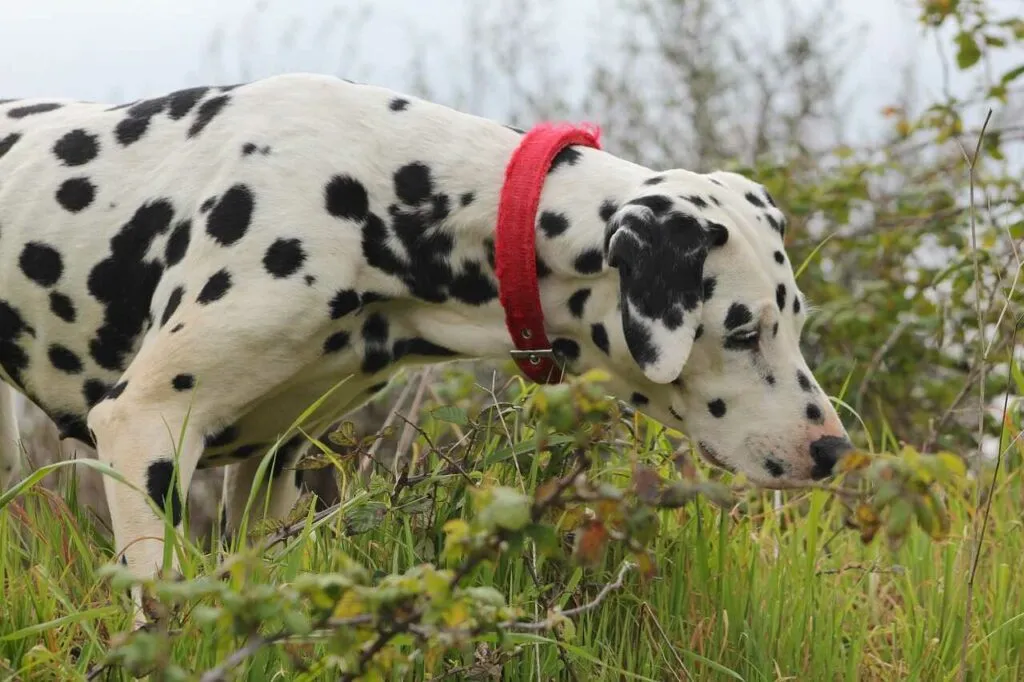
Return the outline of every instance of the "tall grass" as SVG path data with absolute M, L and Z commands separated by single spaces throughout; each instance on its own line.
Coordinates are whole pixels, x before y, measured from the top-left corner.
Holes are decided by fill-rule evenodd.
M 916 528 L 896 552 L 879 540 L 865 546 L 855 532 L 844 531 L 840 510 L 826 490 L 787 494 L 777 507 L 769 493 L 751 492 L 727 509 L 700 498 L 684 508 L 660 512 L 661 531 L 652 549 L 659 565 L 656 576 L 647 581 L 635 577 L 568 628 L 505 635 L 505 641 L 415 658 L 411 676 L 390 679 L 617 680 L 953 680 L 957 673 L 967 610 L 966 577 L 971 565 L 972 495 L 947 499 L 953 526 L 947 538 L 935 542 Z M 0 510 L 0 680 L 84 680 L 130 624 L 126 597 L 96 575 L 111 553 L 106 536 L 77 508 L 72 487 L 63 496 L 35 487 Z M 351 534 L 352 520 L 388 495 L 391 484 L 379 476 L 367 490 L 349 475 L 344 508 L 316 528 L 308 527 L 260 560 L 228 573 L 226 579 L 242 593 L 289 583 L 304 573 L 337 571 L 347 555 L 377 575 L 399 573 L 422 563 L 442 563 L 445 521 L 469 515 L 468 482 L 457 476 L 426 481 L 362 533 Z M 1024 488 L 1019 467 L 998 478 L 974 589 L 967 660 L 971 680 L 1024 680 L 1024 584 L 1016 574 L 1024 546 L 1021 530 Z M 467 584 L 494 586 L 529 617 L 543 618 L 549 605 L 568 607 L 588 600 L 615 575 L 628 553 L 612 544 L 597 568 L 586 568 L 563 556 L 543 558 L 529 544 L 473 571 Z M 542 480 L 548 453 L 511 456 L 510 443 L 526 443 L 529 426 L 514 419 L 489 432 L 480 447 L 478 479 L 533 491 Z M 334 680 L 336 675 L 318 672 L 324 654 L 321 642 L 297 641 L 262 648 L 233 672 L 241 679 Z M 186 612 L 175 624 L 165 656 L 195 673 L 210 669 L 244 644 L 238 634 L 204 628 Z M 637 416 L 636 442 L 596 469 L 598 480 L 627 487 L 634 450 L 670 477 L 677 435 Z M 190 577 L 215 571 L 222 557 L 183 547 L 183 574 Z M 428 416 L 420 443 L 442 439 L 453 426 Z M 419 452 L 423 471 L 440 471 L 446 463 L 425 448 Z M 128 678 L 116 665 L 97 679 Z M 399 650 L 410 652 L 414 641 L 398 639 Z

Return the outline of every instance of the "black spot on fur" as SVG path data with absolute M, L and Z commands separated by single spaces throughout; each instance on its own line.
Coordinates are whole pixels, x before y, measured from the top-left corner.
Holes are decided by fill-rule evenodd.
M 720 399 L 716 399 L 709 402 L 707 406 L 710 413 L 716 418 L 721 418 L 725 416 L 727 410 L 725 402 Z
M 466 192 L 461 195 L 460 200 L 460 204 L 465 207 L 469 205 L 473 202 L 475 198 L 475 194 L 472 192 Z
M 539 218 L 539 225 L 545 236 L 549 238 L 554 238 L 564 233 L 569 228 L 569 222 L 567 217 L 561 213 L 550 211 L 543 211 Z
M 271 467 L 271 476 L 275 479 L 280 477 L 288 467 L 295 463 L 298 452 L 305 440 L 301 434 L 297 434 L 280 446 L 274 455 Z
M 51 246 L 38 242 L 28 242 L 23 248 L 19 258 L 19 266 L 25 276 L 40 286 L 49 287 L 57 283 L 61 278 L 63 271 L 63 262 L 60 253 Z
M 11 133 L 0 139 L 0 158 L 2 158 L 14 145 L 21 137 L 20 133 Z
M 699 208 L 704 209 L 709 207 L 709 203 L 698 195 L 690 195 L 682 197 L 683 198 L 691 203 L 695 206 Z
M 0 300 L 0 364 L 16 385 L 22 386 L 21 374 L 28 367 L 29 361 L 28 355 L 17 343 L 23 334 L 32 334 L 31 328 L 23 319 L 18 311 L 5 301 Z
M 222 298 L 228 291 L 231 287 L 232 283 L 230 273 L 225 269 L 221 269 L 211 276 L 201 290 L 197 298 L 197 302 L 205 305 L 216 301 Z
M 499 297 L 496 285 L 488 276 L 484 274 L 479 263 L 475 262 L 468 262 L 463 265 L 463 270 L 453 278 L 448 288 L 451 296 L 464 303 L 471 305 L 482 305 Z
M 391 356 L 388 348 L 389 326 L 387 319 L 379 313 L 374 313 L 367 318 L 363 325 L 361 332 L 365 346 L 364 356 L 361 368 L 363 373 L 371 374 L 381 371 L 391 362 Z
M 84 419 L 80 416 L 75 414 L 64 412 L 59 412 L 53 415 L 53 421 L 58 430 L 60 440 L 64 440 L 68 438 L 73 438 L 89 445 L 95 447 L 96 443 Z
M 549 266 L 543 260 L 536 256 L 535 263 L 536 273 L 538 279 L 542 279 L 550 276 L 552 272 Z
M 48 357 L 53 367 L 63 372 L 70 374 L 76 374 L 82 372 L 82 363 L 80 358 L 72 351 L 63 345 L 57 344 L 52 344 L 48 350 Z
M 73 301 L 67 296 L 58 292 L 50 292 L 49 297 L 50 309 L 52 313 L 62 320 L 71 323 L 76 321 L 77 313 Z
M 787 291 L 785 285 L 780 283 L 777 287 L 776 292 L 776 300 L 777 306 L 780 311 L 784 311 L 786 306 L 787 295 Z
M 601 251 L 596 248 L 591 248 L 583 251 L 577 255 L 574 261 L 574 269 L 581 274 L 595 274 L 600 272 L 603 266 L 603 257 Z
M 31 115 L 46 113 L 61 108 L 63 105 L 59 103 L 39 103 L 37 104 L 27 105 L 10 109 L 7 114 L 9 118 L 18 119 Z
M 188 115 L 195 106 L 210 89 L 204 86 L 199 86 L 190 88 L 179 90 L 172 93 L 167 97 L 169 101 L 168 114 L 169 118 L 176 121 L 181 119 Z
M 178 332 L 182 330 L 185 326 L 181 323 L 177 324 L 171 328 L 169 333 L 173 334 Z
M 749 308 L 745 305 L 738 303 L 733 303 L 728 310 L 724 323 L 726 329 L 731 330 L 747 324 L 753 320 L 753 316 Z
M 201 203 L 199 211 L 202 213 L 206 213 L 210 211 L 216 203 L 217 199 L 216 197 L 209 197 Z
M 765 470 L 773 477 L 777 478 L 783 475 L 785 471 L 784 465 L 778 460 L 773 457 L 767 457 L 764 461 Z
M 254 199 L 252 191 L 245 184 L 235 184 L 219 199 L 208 215 L 206 231 L 220 246 L 229 246 L 234 244 L 244 236 L 248 230 L 254 210 Z
M 230 99 L 227 95 L 220 95 L 204 102 L 200 105 L 195 119 L 187 133 L 187 138 L 192 138 L 200 134 L 228 103 Z
M 119 144 L 127 147 L 141 139 L 148 129 L 151 121 L 151 116 L 133 116 L 129 116 L 119 121 L 114 130 L 116 138 Z
M 811 392 L 813 388 L 812 384 L 808 376 L 802 371 L 798 370 L 797 375 L 797 380 L 800 387 L 803 391 L 807 392 Z
M 642 407 L 648 405 L 650 401 L 648 397 L 638 392 L 634 392 L 631 396 L 630 401 L 634 406 Z
M 777 382 L 775 375 L 769 371 L 764 377 L 766 383 L 770 386 L 774 386 Z
M 716 277 L 710 276 L 703 279 L 702 284 L 702 300 L 706 302 L 713 297 L 717 283 Z
M 628 202 L 629 205 L 638 205 L 647 207 L 654 213 L 656 217 L 662 217 L 672 208 L 673 202 L 667 195 L 655 194 L 634 199 Z
M 699 339 L 703 334 L 704 332 L 704 328 L 703 324 L 699 324 L 695 331 L 694 340 L 695 341 Z
M 606 354 L 610 353 L 609 339 L 606 328 L 603 324 L 597 323 L 591 325 L 591 338 L 594 343 L 600 350 Z
M 187 219 L 178 223 L 171 233 L 165 245 L 165 255 L 166 267 L 169 268 L 177 264 L 184 258 L 190 241 L 191 225 L 191 221 Z
M 161 318 L 160 326 L 163 327 L 176 311 L 180 304 L 185 292 L 184 287 L 178 286 L 171 292 Z
M 665 180 L 664 176 L 657 175 L 649 178 L 643 181 L 643 184 L 648 186 L 660 184 Z
M 585 306 L 591 295 L 591 289 L 587 288 L 576 290 L 570 297 L 568 303 L 571 314 L 577 319 L 582 318 Z
M 402 98 L 393 98 L 389 103 L 389 110 L 396 112 L 403 111 L 407 108 L 410 103 L 408 99 Z
M 564 148 L 557 153 L 553 159 L 548 172 L 553 172 L 563 165 L 570 166 L 576 165 L 581 157 L 581 152 L 571 146 Z
M 72 213 L 77 213 L 90 206 L 95 197 L 96 187 L 85 177 L 76 177 L 64 181 L 59 187 L 56 193 L 56 200 L 64 209 Z
M 602 203 L 599 209 L 599 216 L 603 222 L 609 221 L 614 214 L 619 209 L 616 203 L 610 199 L 606 199 Z
M 330 302 L 330 317 L 335 320 L 348 315 L 360 307 L 360 298 L 357 292 L 351 289 L 339 290 Z
M 180 496 L 174 480 L 174 465 L 171 459 L 161 459 L 149 465 L 147 469 L 146 487 L 147 492 L 158 508 L 162 511 L 166 509 L 168 497 L 170 497 L 170 515 L 172 524 L 176 527 L 181 523 L 182 513 L 182 505 Z
M 97 379 L 88 379 L 83 383 L 82 393 L 88 408 L 92 408 L 102 400 L 110 389 L 109 385 Z
M 457 354 L 452 350 L 419 337 L 398 339 L 394 342 L 392 350 L 392 358 L 395 361 L 407 356 L 424 357 L 451 357 Z
M 579 345 L 575 340 L 564 338 L 557 338 L 552 341 L 552 349 L 555 354 L 564 360 L 566 364 L 571 365 L 579 359 L 581 350 Z
M 757 207 L 762 208 L 765 206 L 764 202 L 756 195 L 751 192 L 747 192 L 745 195 L 746 200 L 753 205 Z
M 91 269 L 87 282 L 90 294 L 104 306 L 103 324 L 90 342 L 90 354 L 102 368 L 113 370 L 123 370 L 127 357 L 148 323 L 150 305 L 154 291 L 163 273 L 163 266 L 157 259 L 146 260 L 147 253 L 156 237 L 167 232 L 173 217 L 173 208 L 167 200 L 155 200 L 140 207 L 110 240 L 110 254 Z
M 209 435 L 204 438 L 204 443 L 206 447 L 224 447 L 234 442 L 239 438 L 240 432 L 237 426 L 233 425 L 229 425 L 214 433 Z
M 362 183 L 349 175 L 334 175 L 324 188 L 325 206 L 328 213 L 338 218 L 362 221 L 366 219 L 369 211 L 369 200 L 367 191 Z
M 806 418 L 813 423 L 821 425 L 824 421 L 824 416 L 820 407 L 812 403 L 808 403 L 805 410 Z
M 110 400 L 114 400 L 121 396 L 127 388 L 129 382 L 125 381 L 121 381 L 114 385 L 107 393 L 105 397 Z
M 294 238 L 288 239 L 278 238 L 268 248 L 263 259 L 263 264 L 268 273 L 277 278 L 285 278 L 294 274 L 300 269 L 306 258 L 306 254 L 299 239 Z
M 433 191 L 433 183 L 430 169 L 424 163 L 414 162 L 401 167 L 394 175 L 394 184 L 396 193 L 400 201 L 406 204 L 415 205 L 425 202 L 429 199 Z
M 657 362 L 659 356 L 658 349 L 654 346 L 647 328 L 635 319 L 629 318 L 624 322 L 624 334 L 632 355 L 641 368 Z
M 795 296 L 793 302 L 793 312 L 795 315 L 799 314 L 801 309 L 801 305 L 799 296 Z
M 187 391 L 193 389 L 195 384 L 194 376 L 191 374 L 181 373 L 174 376 L 171 383 L 173 388 L 177 391 Z
M 83 165 L 95 159 L 99 152 L 99 144 L 97 136 L 82 129 L 75 129 L 63 135 L 54 145 L 53 153 L 65 166 L 78 166 Z
M 785 260 L 785 257 L 782 251 L 775 251 L 773 255 L 775 261 L 779 264 L 784 264 Z
M 336 353 L 342 350 L 348 346 L 350 336 L 348 332 L 344 331 L 339 331 L 330 335 L 324 342 L 323 351 L 326 354 Z

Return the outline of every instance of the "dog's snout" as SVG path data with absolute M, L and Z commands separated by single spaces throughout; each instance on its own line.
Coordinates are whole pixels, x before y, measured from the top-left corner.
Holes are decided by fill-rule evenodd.
M 810 453 L 814 464 L 811 475 L 814 480 L 818 480 L 828 477 L 832 472 L 835 465 L 841 456 L 853 447 L 849 440 L 843 437 L 831 436 L 823 436 L 813 442 L 810 446 Z

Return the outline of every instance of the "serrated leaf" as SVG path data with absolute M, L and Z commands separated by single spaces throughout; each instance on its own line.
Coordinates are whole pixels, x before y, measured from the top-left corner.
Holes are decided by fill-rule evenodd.
M 384 518 L 387 512 L 387 508 L 383 503 L 377 502 L 369 502 L 365 504 L 352 508 L 344 515 L 346 531 L 350 535 L 356 535 L 367 532 L 377 527 Z
M 457 406 L 445 405 L 437 408 L 430 413 L 433 418 L 440 421 L 460 426 L 468 425 L 469 421 L 465 410 Z

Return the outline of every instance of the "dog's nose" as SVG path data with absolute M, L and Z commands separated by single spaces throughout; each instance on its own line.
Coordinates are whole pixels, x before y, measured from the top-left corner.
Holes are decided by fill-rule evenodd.
M 810 444 L 810 452 L 814 465 L 811 475 L 814 480 L 819 480 L 829 476 L 840 457 L 854 446 L 845 437 L 824 436 Z

